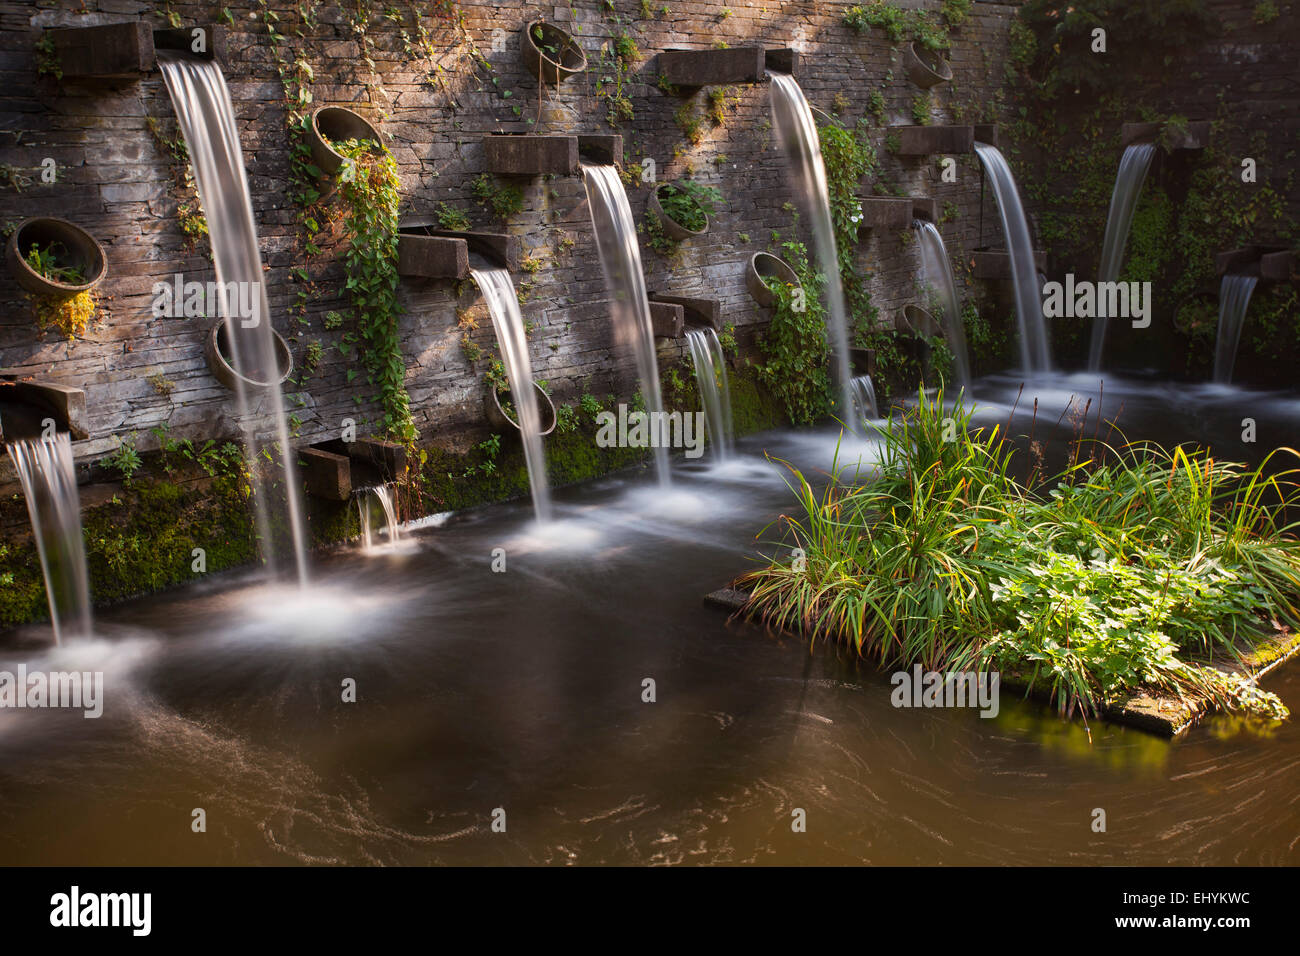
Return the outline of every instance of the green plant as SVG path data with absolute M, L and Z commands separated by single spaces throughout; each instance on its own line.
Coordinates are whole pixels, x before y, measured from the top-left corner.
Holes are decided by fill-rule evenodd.
M 133 432 L 124 437 L 118 436 L 118 446 L 113 453 L 101 459 L 101 464 L 118 472 L 125 483 L 129 485 L 137 472 L 142 466 L 142 460 L 137 450 L 136 443 L 136 434 Z
M 734 323 L 727 323 L 718 337 L 720 345 L 725 355 L 735 358 L 739 353 L 739 349 L 735 334 L 735 328 Z
M 472 194 L 479 203 L 490 207 L 495 215 L 505 222 L 512 216 L 522 211 L 524 207 L 524 197 L 522 188 L 516 185 L 496 182 L 490 174 L 482 173 L 473 181 Z
M 931 118 L 931 100 L 929 91 L 922 91 L 915 95 L 912 102 L 911 114 L 916 125 L 929 125 Z
M 1281 15 L 1273 0 L 1260 0 L 1255 5 L 1252 14 L 1252 18 L 1255 23 L 1261 25 L 1265 25 L 1274 21 Z
M 561 434 L 566 434 L 577 430 L 579 426 L 579 421 L 576 409 L 571 404 L 560 404 L 556 410 L 556 431 Z
M 47 32 L 43 32 L 40 38 L 35 45 L 37 71 L 38 75 L 51 75 L 57 80 L 63 79 L 63 73 L 59 56 L 54 44 L 53 37 Z
M 833 466 L 831 480 L 820 494 L 793 468 L 798 514 L 784 517 L 787 534 L 801 551 L 799 561 L 776 559 L 747 577 L 750 612 L 779 627 L 796 627 L 816 637 L 845 641 L 888 666 L 919 664 L 930 670 L 995 670 L 1044 683 L 1061 710 L 1094 712 L 1138 689 L 1187 695 L 1276 718 L 1286 716 L 1285 706 L 1245 678 L 1225 675 L 1207 664 L 1213 655 L 1232 660 L 1274 628 L 1293 627 L 1300 618 L 1300 546 L 1282 515 L 1297 498 L 1296 470 L 1281 472 L 1266 464 L 1252 470 L 1217 461 L 1204 452 L 1142 444 L 1113 447 L 1076 437 L 1069 466 L 1038 495 L 1012 477 L 1014 446 L 997 431 L 971 430 L 970 409 L 919 393 L 917 403 L 882 430 L 881 467 L 876 480 Z
M 784 244 L 785 257 L 799 277 L 800 285 L 796 286 L 773 278 L 765 280 L 774 297 L 772 320 L 759 342 L 765 361 L 759 370 L 762 380 L 783 405 L 790 421 L 797 425 L 810 424 L 825 416 L 831 405 L 831 384 L 827 368 L 829 353 L 826 337 L 825 318 L 820 302 L 820 292 L 825 279 L 809 265 L 806 247 L 801 242 L 789 241 Z
M 580 406 L 583 412 L 589 417 L 593 419 L 605 408 L 600 400 L 590 393 L 584 393 L 581 397 L 580 402 Z
M 709 216 L 716 214 L 718 205 L 725 201 L 717 187 L 703 185 L 692 180 L 682 180 L 675 183 L 662 185 L 658 192 L 659 201 L 664 213 L 685 229 L 697 231 L 707 228 Z
M 949 42 L 946 29 L 926 11 L 900 8 L 884 0 L 868 0 L 868 2 L 848 8 L 843 15 L 842 22 L 855 32 L 863 33 L 872 28 L 882 29 L 890 41 L 896 43 L 910 39 L 931 50 L 947 49 Z M 957 0 L 958 6 L 963 1 Z
M 695 111 L 692 104 L 688 99 L 674 112 L 674 120 L 688 141 L 692 145 L 697 146 L 703 143 L 705 136 L 701 117 Z
M 157 394 L 165 397 L 170 395 L 175 387 L 175 382 L 168 378 L 160 371 L 147 376 L 147 381 Z
M 436 216 L 440 229 L 456 232 L 466 232 L 470 230 L 471 224 L 469 219 L 465 212 L 444 202 L 440 202 L 437 207 Z
M 405 365 L 397 325 L 401 309 L 397 299 L 397 243 L 400 190 L 396 162 L 385 146 L 373 142 L 352 140 L 335 146 L 346 160 L 337 174 L 339 191 L 347 207 L 345 226 L 350 242 L 344 261 L 347 277 L 345 286 L 355 310 L 362 356 L 371 384 L 378 387 L 385 434 L 412 447 L 418 437 L 405 385 Z
M 24 258 L 28 265 L 37 273 L 47 279 L 67 285 L 81 285 L 87 280 L 80 268 L 66 259 L 68 252 L 61 243 L 53 242 L 42 248 L 35 243 L 27 249 Z
M 708 93 L 709 113 L 712 123 L 716 128 L 725 125 L 727 111 L 739 104 L 740 100 L 734 87 L 711 87 Z

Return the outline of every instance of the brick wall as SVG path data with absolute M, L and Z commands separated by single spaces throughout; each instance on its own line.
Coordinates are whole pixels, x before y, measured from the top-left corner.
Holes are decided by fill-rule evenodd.
M 649 20 L 632 0 L 552 6 L 464 2 L 464 32 L 426 15 L 434 59 L 407 56 L 399 29 L 413 33 L 410 4 L 397 3 L 401 25 L 375 14 L 370 30 L 376 70 L 366 68 L 348 22 L 353 4 L 318 4 L 315 26 L 298 27 L 291 3 L 273 0 L 280 31 L 305 33 L 299 45 L 314 70 L 314 103 L 352 106 L 380 125 L 400 166 L 405 215 L 429 215 L 441 201 L 469 210 L 477 228 L 501 229 L 470 197 L 470 181 L 483 169 L 481 135 L 496 131 L 612 132 L 596 92 L 602 44 L 625 29 L 641 49 L 628 90 L 636 116 L 620 127 L 629 160 L 655 159 L 660 182 L 693 170 L 697 178 L 720 187 L 728 205 L 706 236 L 688 241 L 672 263 L 643 248 L 649 289 L 720 298 L 724 322 L 735 323 L 743 350 L 754 355 L 753 332 L 768 318 L 746 295 L 742 275 L 749 255 L 766 247 L 771 232 L 791 227 L 784 161 L 771 141 L 767 84 L 736 87 L 737 101 L 720 128 L 705 122 L 706 141 L 692 148 L 672 118 L 683 99 L 658 90 L 654 52 L 667 47 L 710 48 L 717 42 L 798 48 L 804 55 L 800 82 L 814 107 L 830 112 L 837 92 L 848 98 L 844 119 L 855 122 L 872 90 L 883 89 L 891 123 L 908 124 L 915 90 L 902 69 L 901 55 L 878 30 L 859 37 L 839 22 L 847 3 L 721 3 L 658 1 Z M 57 185 L 33 184 L 20 193 L 0 186 L 4 222 L 32 215 L 65 216 L 91 231 L 109 252 L 104 321 L 71 348 L 51 334 L 39 337 L 15 281 L 0 275 L 0 365 L 87 390 L 91 438 L 78 444 L 78 458 L 98 457 L 133 430 L 148 448 L 147 428 L 166 422 L 177 436 L 234 435 L 232 395 L 208 374 L 201 348 L 210 320 L 155 319 L 149 309 L 153 284 L 181 271 L 189 279 L 211 279 L 204 246 L 189 251 L 176 219 L 174 171 L 146 127 L 150 117 L 175 132 L 171 104 L 157 72 L 132 81 L 78 82 L 38 78 L 33 47 L 42 27 L 145 19 L 164 25 L 155 3 L 107 0 L 28 3 L 0 0 L 0 163 L 31 170 L 50 156 L 60 165 Z M 358 365 L 331 347 L 339 333 L 321 327 L 325 312 L 346 309 L 336 241 L 309 265 L 318 290 L 302 326 L 287 317 L 299 288 L 289 271 L 304 262 L 296 211 L 286 199 L 289 169 L 284 107 L 259 3 L 236 0 L 224 4 L 175 1 L 169 5 L 185 24 L 213 21 L 229 8 L 227 78 L 236 109 L 254 199 L 275 327 L 289 338 L 298 357 L 312 339 L 328 348 L 295 409 L 305 443 L 335 435 L 342 418 L 375 414 L 353 396 L 369 392 L 346 374 Z M 526 181 L 526 209 L 506 227 L 543 266 L 532 279 L 524 317 L 537 324 L 530 338 L 535 375 L 550 382 L 556 400 L 631 389 L 628 359 L 614 355 L 603 286 L 579 177 Z M 424 441 L 459 448 L 484 433 L 482 370 L 469 364 L 459 345 L 456 308 L 476 301 L 478 290 L 444 281 L 403 282 L 402 326 L 412 406 Z M 976 2 L 971 19 L 953 34 L 953 83 L 936 89 L 932 123 L 995 113 L 1012 4 Z M 979 239 L 979 173 L 972 155 L 961 159 L 957 183 L 939 183 L 936 161 L 898 159 L 884 150 L 884 131 L 875 134 L 886 182 L 904 193 L 955 203 L 957 216 L 942 227 L 955 259 Z M 520 66 L 518 29 L 526 17 L 542 16 L 579 35 L 592 65 L 546 96 L 540 128 L 522 121 L 537 112 L 538 88 Z M 889 233 L 866 240 L 857 251 L 884 322 L 913 297 L 917 248 Z M 684 342 L 661 341 L 660 366 L 685 356 Z M 473 68 L 469 40 L 487 56 L 493 71 Z M 648 189 L 629 190 L 634 215 L 640 220 Z M 984 211 L 984 241 L 996 241 L 996 217 Z M 176 384 L 168 396 L 148 379 L 157 372 Z M 495 344 L 487 323 L 473 336 L 483 347 Z M 707 90 L 694 98 L 703 113 Z

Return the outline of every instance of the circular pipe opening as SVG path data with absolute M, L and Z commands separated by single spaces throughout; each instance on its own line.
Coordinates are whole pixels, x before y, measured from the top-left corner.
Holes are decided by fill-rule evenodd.
M 221 319 L 213 326 L 205 340 L 204 352 L 210 371 L 226 387 L 236 391 L 240 383 L 257 388 L 265 388 L 283 383 L 291 374 L 293 367 L 292 355 L 287 344 L 281 335 L 273 329 L 270 330 L 277 366 L 274 379 L 270 374 L 256 372 L 254 376 L 244 376 L 233 367 L 228 322 Z
M 310 144 L 313 161 L 325 176 L 333 175 L 342 165 L 346 158 L 334 148 L 333 144 L 351 139 L 373 141 L 375 152 L 380 150 L 382 143 L 380 133 L 367 119 L 349 109 L 341 107 L 327 106 L 313 112 L 310 133 Z
M 18 282 L 26 291 L 39 295 L 67 297 L 89 290 L 100 283 L 107 273 L 106 255 L 100 243 L 85 230 L 66 220 L 55 218 L 31 218 L 21 222 L 13 231 L 6 250 L 8 266 Z M 51 266 L 71 271 L 50 276 L 33 267 L 27 259 L 35 248 L 43 256 L 52 255 Z
M 771 308 L 775 303 L 776 299 L 766 280 L 772 277 L 799 287 L 800 282 L 793 268 L 780 257 L 764 252 L 759 252 L 751 255 L 747 266 L 746 283 L 752 298 L 760 305 Z
M 527 71 L 541 82 L 557 84 L 567 78 L 586 69 L 587 59 L 584 51 L 572 36 L 554 25 L 541 21 L 535 21 L 525 25 L 522 31 L 521 50 Z
M 914 85 L 927 89 L 952 79 L 951 65 L 936 52 L 923 48 L 918 49 L 918 45 L 914 42 L 908 45 L 905 61 L 905 69 Z
M 661 183 L 651 191 L 648 202 L 650 210 L 660 222 L 665 231 L 672 239 L 680 241 L 691 237 L 703 235 L 708 232 L 710 220 L 706 212 L 695 203 L 696 207 L 704 218 L 704 226 L 696 231 L 683 225 L 669 215 L 664 209 L 660 199 L 660 192 L 664 189 L 670 187 L 677 188 L 671 183 Z
M 520 428 L 518 423 L 501 405 L 500 392 L 495 388 L 489 386 L 486 404 L 489 419 L 499 428 L 510 427 L 519 432 Z M 534 382 L 533 387 L 538 398 L 539 411 L 543 427 L 540 433 L 543 437 L 549 434 L 555 429 L 557 417 L 555 408 L 550 398 L 540 385 Z

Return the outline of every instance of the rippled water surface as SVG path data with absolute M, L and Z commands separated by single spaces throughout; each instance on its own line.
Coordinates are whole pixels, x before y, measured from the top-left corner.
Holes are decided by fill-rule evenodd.
M 762 863 L 787 864 L 1156 863 L 1300 863 L 1300 729 L 1295 720 L 1265 730 L 1228 717 L 1211 720 L 1174 742 L 1094 721 L 1090 731 L 1004 694 L 999 716 L 982 720 L 974 710 L 895 710 L 887 677 L 842 651 L 767 634 L 702 605 L 701 597 L 750 565 L 763 528 L 791 502 L 781 474 L 764 452 L 816 469 L 829 465 L 834 435 L 773 433 L 744 439 L 723 468 L 678 462 L 671 491 L 639 471 L 557 492 L 555 525 L 538 527 L 526 501 L 470 511 L 414 533 L 399 553 L 343 553 L 318 561 L 311 592 L 269 587 L 252 572 L 213 577 L 195 586 L 101 612 L 96 640 L 50 650 L 39 627 L 0 640 L 0 668 L 104 670 L 105 716 L 87 721 L 78 712 L 0 711 L 0 860 L 9 863 L 475 863 Z M 1242 395 L 1133 381 L 1105 387 L 1132 407 L 1131 429 L 1163 419 L 1176 437 L 1229 441 L 1241 417 Z M 1006 378 L 976 384 L 990 420 L 1004 420 L 1019 383 Z M 1300 713 L 1300 667 L 1291 663 L 1263 682 Z M 1253 397 L 1260 421 L 1294 422 L 1293 396 Z M 1059 409 L 1085 383 L 1069 380 L 1042 396 Z M 207 811 L 207 833 L 190 832 L 195 807 Z M 1092 810 L 1106 809 L 1108 831 L 1092 833 Z M 356 680 L 358 702 L 341 703 L 342 682 Z M 807 833 L 790 831 L 795 808 L 807 811 Z M 490 831 L 492 810 L 506 810 L 506 833 Z M 642 703 L 643 679 L 656 681 L 657 702 Z M 491 570 L 496 548 L 506 551 L 506 572 Z M 871 444 L 847 450 L 871 463 Z

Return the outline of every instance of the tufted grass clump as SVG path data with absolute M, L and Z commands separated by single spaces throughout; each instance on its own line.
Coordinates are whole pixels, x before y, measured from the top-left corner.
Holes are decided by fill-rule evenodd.
M 1210 666 L 1209 660 L 1236 660 L 1272 631 L 1300 627 L 1300 542 L 1285 515 L 1300 502 L 1296 468 L 1278 472 L 1272 458 L 1298 454 L 1281 448 L 1254 469 L 1216 460 L 1207 451 L 1142 442 L 1115 447 L 1093 441 L 1065 471 L 1032 490 L 1014 478 L 1015 448 L 997 428 L 970 431 L 971 409 L 920 393 L 918 403 L 883 427 L 881 471 L 868 479 L 836 467 L 820 492 L 797 469 L 790 468 L 798 509 L 782 518 L 787 546 L 802 549 L 746 576 L 743 584 L 753 591 L 746 612 L 772 624 L 847 643 L 886 666 L 922 665 L 929 670 L 985 670 L 1014 674 L 1047 686 L 1061 713 L 1093 713 L 1139 689 L 1280 719 L 1288 714 L 1280 700 L 1243 676 Z

